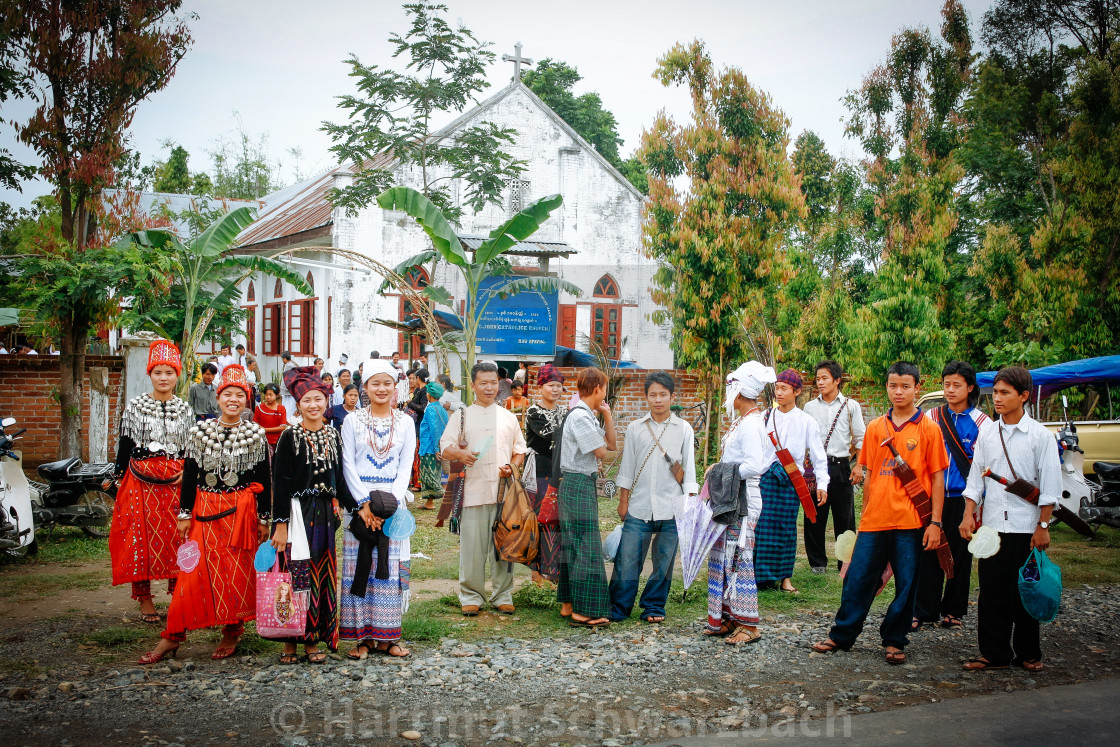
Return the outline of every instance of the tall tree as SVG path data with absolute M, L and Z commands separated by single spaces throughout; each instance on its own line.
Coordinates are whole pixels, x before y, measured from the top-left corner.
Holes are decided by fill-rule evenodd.
M 103 187 L 112 179 L 112 166 L 122 157 L 124 136 L 139 103 L 166 85 L 192 41 L 185 22 L 174 15 L 182 3 L 178 0 L 110 0 L 98 3 L 74 3 L 61 0 L 0 0 L 0 31 L 10 39 L 14 58 L 34 83 L 26 93 L 37 105 L 28 120 L 17 125 L 18 137 L 41 157 L 41 174 L 54 184 L 60 211 L 58 241 L 43 241 L 42 248 L 56 250 L 55 260 L 67 266 L 98 267 L 111 258 L 95 253 L 83 257 L 97 226 L 91 218 Z M 57 285 L 57 302 L 45 310 L 53 315 L 60 351 L 61 456 L 77 456 L 80 452 L 82 384 L 88 335 L 100 318 L 99 306 L 83 303 L 85 286 Z M 84 281 L 98 276 L 92 269 L 83 276 Z M 74 296 L 63 303 L 68 288 L 74 289 Z M 108 284 L 100 292 L 109 292 L 113 286 Z
M 522 72 L 522 82 L 539 97 L 586 140 L 644 194 L 648 194 L 648 182 L 643 164 L 636 156 L 623 160 L 619 154 L 623 141 L 617 130 L 617 122 L 613 113 L 605 109 L 598 93 L 590 92 L 575 96 L 574 87 L 582 78 L 577 69 L 562 61 L 546 58 L 537 63 L 536 68 Z
M 420 177 L 420 190 L 453 224 L 459 221 L 465 204 L 478 213 L 488 204 L 501 205 L 507 181 L 520 175 L 525 165 L 506 151 L 516 131 L 484 121 L 457 132 L 453 138 L 433 138 L 433 117 L 446 112 L 462 113 L 489 84 L 485 76 L 487 69 L 496 55 L 465 26 L 452 27 L 445 18 L 447 6 L 424 1 L 403 6 L 412 23 L 406 35 L 393 34 L 388 41 L 396 48 L 392 56 L 404 59 L 404 72 L 362 64 L 355 55 L 346 60 L 359 94 L 339 96 L 339 106 L 348 113 L 346 123 L 322 123 L 333 143 L 331 150 L 341 163 L 352 163 L 355 174 L 352 186 L 329 193 L 333 204 L 352 213 L 373 203 L 377 196 L 393 185 L 395 168 L 410 169 Z M 463 183 L 460 200 L 456 202 L 450 185 L 457 180 Z
M 887 62 L 870 72 L 859 90 L 850 93 L 845 101 L 849 110 L 848 133 L 858 138 L 866 151 L 866 177 L 874 202 L 883 259 L 869 305 L 859 309 L 862 325 L 862 360 L 873 371 L 881 371 L 898 359 L 914 360 L 928 370 L 939 369 L 953 349 L 954 281 L 965 275 L 966 266 L 960 259 L 962 240 L 957 190 L 964 174 L 954 156 L 963 136 L 959 111 L 971 70 L 972 52 L 967 16 L 958 0 L 946 0 L 942 13 L 941 40 L 935 40 L 926 28 L 905 29 L 894 37 Z
M 158 192 L 163 192 L 185 194 L 191 193 L 192 181 L 189 169 L 189 153 L 180 145 L 175 144 L 171 149 L 166 162 L 160 164 L 157 169 L 153 189 Z
M 761 311 L 769 288 L 790 281 L 793 268 L 781 245 L 792 226 L 806 215 L 805 200 L 787 152 L 789 120 L 737 68 L 716 69 L 701 41 L 676 45 L 658 61 L 655 76 L 664 86 L 687 85 L 693 103 L 688 122 L 677 124 L 663 111 L 644 134 L 639 153 L 650 175 L 650 198 L 643 225 L 643 247 L 659 264 L 651 294 L 673 324 L 673 343 L 679 366 L 699 369 L 709 382 L 723 367 L 743 361 L 749 354 L 741 333 L 741 315 L 752 317 Z

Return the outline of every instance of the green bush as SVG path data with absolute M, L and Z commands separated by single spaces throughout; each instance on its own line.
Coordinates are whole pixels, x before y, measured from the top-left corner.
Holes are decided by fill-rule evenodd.
M 554 609 L 557 605 L 556 587 L 552 584 L 547 582 L 539 584 L 529 582 L 523 584 L 513 595 L 514 604 L 519 607 L 525 607 L 549 610 Z

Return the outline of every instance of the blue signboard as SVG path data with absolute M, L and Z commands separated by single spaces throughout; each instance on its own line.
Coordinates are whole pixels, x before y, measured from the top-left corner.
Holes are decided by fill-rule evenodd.
M 477 333 L 477 343 L 480 353 L 485 356 L 552 356 L 555 351 L 558 299 L 558 291 L 544 292 L 533 290 L 526 290 L 502 299 L 498 294 L 506 284 L 519 278 L 513 275 L 486 278 L 480 286 L 478 300 L 481 304 L 489 301 L 481 317 Z

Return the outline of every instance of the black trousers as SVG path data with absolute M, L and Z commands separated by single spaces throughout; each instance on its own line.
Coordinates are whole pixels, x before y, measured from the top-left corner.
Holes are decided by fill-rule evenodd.
M 938 561 L 936 551 L 923 551 L 918 580 L 918 590 L 914 616 L 923 622 L 936 622 L 947 616 L 962 618 L 967 614 L 970 584 L 972 557 L 968 549 L 968 541 L 962 538 L 959 531 L 966 503 L 964 497 L 946 497 L 942 517 L 943 528 L 954 562 L 954 578 L 946 579 Z
M 804 537 L 806 553 L 810 566 L 814 568 L 822 568 L 827 566 L 829 562 L 826 552 L 826 532 L 828 516 L 831 509 L 833 519 L 834 539 L 844 532 L 855 529 L 854 502 L 854 488 L 850 482 L 851 467 L 848 459 L 828 457 L 829 482 L 827 503 L 817 507 L 817 522 L 810 522 L 806 516 L 804 522 Z M 841 564 L 837 561 L 837 570 Z
M 1003 666 L 1029 661 L 1041 660 L 1040 625 L 1023 607 L 1018 587 L 1018 572 L 1030 554 L 1032 533 L 1000 533 L 1000 550 L 992 557 L 979 560 L 978 643 L 981 656 L 994 665 Z

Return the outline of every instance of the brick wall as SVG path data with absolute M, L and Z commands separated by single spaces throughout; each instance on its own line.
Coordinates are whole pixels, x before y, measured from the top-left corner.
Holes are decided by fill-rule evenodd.
M 45 355 L 29 356 L 0 355 L 0 417 L 15 417 L 18 422 L 16 428 L 26 428 L 27 432 L 17 444 L 23 453 L 24 467 L 29 468 L 58 458 L 61 411 L 58 401 L 59 369 L 58 357 Z M 116 356 L 87 356 L 83 390 L 82 420 L 83 426 L 81 441 L 83 460 L 88 458 L 88 431 L 90 386 L 88 372 L 91 367 L 104 367 L 109 369 L 109 417 L 108 452 L 111 458 L 115 454 L 120 410 L 119 405 L 124 358 Z

